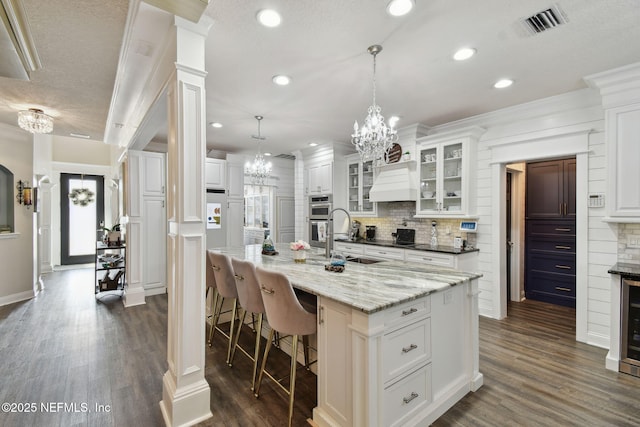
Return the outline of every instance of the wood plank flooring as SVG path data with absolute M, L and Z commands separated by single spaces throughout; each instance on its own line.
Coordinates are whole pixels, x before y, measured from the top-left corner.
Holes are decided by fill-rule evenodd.
M 147 305 L 125 309 L 119 298 L 108 297 L 96 303 L 93 293 L 93 268 L 51 273 L 45 279 L 46 290 L 34 299 L 0 308 L 0 402 L 37 403 L 38 411 L 34 413 L 0 413 L 0 426 L 163 426 L 159 406 L 162 394 L 162 376 L 166 370 L 166 322 L 167 300 L 164 295 L 147 298 Z M 640 426 L 640 379 L 604 369 L 605 350 L 575 342 L 575 310 L 532 301 L 509 305 L 509 317 L 503 321 L 480 318 L 480 369 L 484 376 L 484 386 L 475 393 L 470 393 L 437 421 L 433 426 Z M 213 349 L 206 348 L 206 377 L 211 386 L 211 407 L 214 417 L 199 425 L 206 426 L 286 426 L 287 396 L 265 381 L 260 399 L 255 399 L 249 389 L 252 364 L 243 354 L 237 353 L 233 369 L 225 365 L 226 343 L 221 334 L 216 333 Z M 294 425 L 304 426 L 316 401 L 316 378 L 301 368 L 298 380 Z M 288 358 L 277 350 L 270 358 L 272 368 L 284 374 L 287 370 Z M 76 411 L 43 412 L 39 404 L 77 404 Z M 242 335 L 248 349 L 252 344 L 250 330 L 246 328 Z M 95 404 L 109 405 L 109 411 L 96 412 Z M 82 412 L 81 403 L 88 405 L 88 412 Z

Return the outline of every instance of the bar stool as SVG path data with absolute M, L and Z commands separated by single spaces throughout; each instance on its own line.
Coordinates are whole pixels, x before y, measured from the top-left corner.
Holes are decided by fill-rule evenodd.
M 217 289 L 218 297 L 214 309 L 214 315 L 208 341 L 209 346 L 211 346 L 214 332 L 217 326 L 225 299 L 233 299 L 232 315 L 228 335 L 221 331 L 229 341 L 226 363 L 229 363 L 232 344 L 235 320 L 237 312 L 237 293 L 232 265 L 229 257 L 223 254 L 208 250 L 207 253 L 210 260 L 215 279 Z
M 230 367 L 233 363 L 235 352 L 238 347 L 238 342 L 247 312 L 258 315 L 258 324 L 256 330 L 254 353 L 253 357 L 240 347 L 240 350 L 248 356 L 253 362 L 253 367 L 251 389 L 253 391 L 255 387 L 261 335 L 263 320 L 265 309 L 258 281 L 254 263 L 233 258 L 231 260 L 235 278 L 238 297 L 240 308 L 239 325 L 234 337 L 229 363 Z
M 297 358 L 298 337 L 311 335 L 317 332 L 316 319 L 316 314 L 306 311 L 299 302 L 287 277 L 280 273 L 256 267 L 256 272 L 258 277 L 265 310 L 271 330 L 266 345 L 256 389 L 254 394 L 257 398 L 264 373 L 274 331 L 287 335 L 292 335 L 290 378 L 290 386 L 288 391 L 280 382 L 276 382 L 289 396 L 288 426 L 292 425 L 293 406 L 295 389 Z
M 215 313 L 216 302 L 218 295 L 216 283 L 215 278 L 214 271 L 212 267 L 211 261 L 207 254 L 205 254 L 206 264 L 206 289 L 205 300 L 207 299 L 210 291 L 213 293 L 212 296 L 210 312 L 211 313 L 208 317 L 213 317 L 214 311 Z

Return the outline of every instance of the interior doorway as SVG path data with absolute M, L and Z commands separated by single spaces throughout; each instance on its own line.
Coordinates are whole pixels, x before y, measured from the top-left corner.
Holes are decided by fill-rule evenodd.
M 98 238 L 98 230 L 104 222 L 104 177 L 99 175 L 91 175 L 60 173 L 60 186 L 61 252 L 61 265 L 68 265 L 90 263 L 94 262 L 96 242 Z

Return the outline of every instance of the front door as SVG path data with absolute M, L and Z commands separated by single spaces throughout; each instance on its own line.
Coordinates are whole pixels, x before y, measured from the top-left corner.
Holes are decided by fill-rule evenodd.
M 91 263 L 95 261 L 95 247 L 98 237 L 103 233 L 97 231 L 104 222 L 104 177 L 96 175 L 86 175 L 61 173 L 61 193 L 61 265 Z

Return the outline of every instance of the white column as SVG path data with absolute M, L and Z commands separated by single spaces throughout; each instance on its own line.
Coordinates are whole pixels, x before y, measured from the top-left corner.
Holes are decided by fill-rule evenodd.
M 160 405 L 166 425 L 171 426 L 193 425 L 212 416 L 210 409 L 210 387 L 204 377 L 205 371 L 205 207 L 204 169 L 206 143 L 205 88 L 205 40 L 210 25 L 195 24 L 175 17 L 176 43 L 176 71 L 169 81 L 167 93 L 168 105 L 168 168 L 167 215 L 169 228 L 167 244 L 168 284 L 168 369 L 163 378 L 163 399 Z

